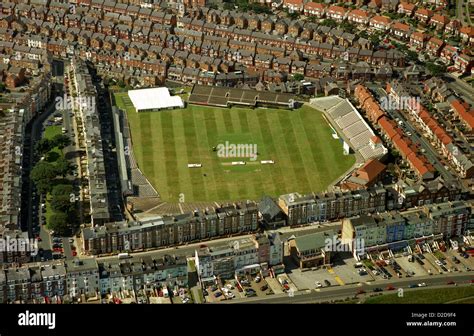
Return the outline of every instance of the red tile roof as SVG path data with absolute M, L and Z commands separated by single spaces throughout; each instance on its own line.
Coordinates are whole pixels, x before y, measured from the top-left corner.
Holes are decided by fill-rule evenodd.
M 428 17 L 432 15 L 432 11 L 424 8 L 422 8 L 418 9 L 415 13 L 415 15 L 419 15 Z
M 415 5 L 410 3 L 403 2 L 399 4 L 400 8 L 401 8 L 406 11 L 413 11 L 415 7 Z
M 371 159 L 364 164 L 354 175 L 365 180 L 369 183 L 375 180 L 381 173 L 385 171 L 386 167 L 385 165 L 380 162 L 376 159 Z
M 392 29 L 400 30 L 403 31 L 407 31 L 405 32 L 409 31 L 410 27 L 410 26 L 407 25 L 399 22 L 395 22 L 392 27 Z
M 466 124 L 472 129 L 474 128 L 474 114 L 473 110 L 468 111 L 468 108 L 464 105 L 458 100 L 453 100 L 455 101 L 451 102 L 451 106 L 456 112 L 461 119 L 463 119 Z
M 304 9 L 309 10 L 318 10 L 323 11 L 325 7 L 323 4 L 319 3 L 311 2 L 309 2 L 304 5 Z
M 328 12 L 334 13 L 338 13 L 342 15 L 343 15 L 348 11 L 344 7 L 333 5 L 328 8 Z
M 383 16 L 374 16 L 370 21 L 374 23 L 381 23 L 386 25 L 390 24 L 391 20 L 390 18 Z
M 470 26 L 464 26 L 460 29 L 460 33 L 463 34 L 465 34 L 470 37 L 473 37 L 474 35 L 474 27 Z
M 444 15 L 436 14 L 431 18 L 431 22 L 435 22 L 445 24 L 449 23 L 449 18 Z
M 378 122 L 383 131 L 386 135 L 388 138 L 393 139 L 395 136 L 400 135 L 401 131 L 396 125 L 395 122 L 389 119 L 385 116 L 381 117 Z
M 369 15 L 367 11 L 362 10 L 358 9 L 353 9 L 349 14 L 350 16 L 361 17 L 365 18 L 369 17 Z
M 303 6 L 303 0 L 284 0 L 284 5 Z

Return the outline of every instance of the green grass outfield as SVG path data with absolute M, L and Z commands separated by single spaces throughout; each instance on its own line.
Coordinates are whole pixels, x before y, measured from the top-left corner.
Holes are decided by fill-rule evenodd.
M 186 109 L 155 112 L 136 113 L 126 93 L 116 93 L 116 104 L 127 112 L 132 135 L 133 147 L 138 165 L 165 201 L 178 201 L 182 192 L 186 202 L 197 201 L 218 201 L 251 199 L 258 200 L 264 194 L 275 196 L 296 191 L 302 193 L 323 191 L 332 182 L 355 163 L 354 155 L 345 156 L 340 142 L 331 136 L 331 130 L 321 112 L 306 106 L 294 111 L 274 109 L 219 108 L 190 105 Z M 237 144 L 256 144 L 259 156 L 255 163 L 250 163 L 249 159 L 235 158 L 220 159 L 212 148 L 226 141 Z M 226 166 L 222 164 L 231 161 L 247 161 L 247 166 Z M 202 163 L 202 168 L 191 169 L 187 167 L 188 163 Z M 275 165 L 261 165 L 260 160 L 275 160 Z

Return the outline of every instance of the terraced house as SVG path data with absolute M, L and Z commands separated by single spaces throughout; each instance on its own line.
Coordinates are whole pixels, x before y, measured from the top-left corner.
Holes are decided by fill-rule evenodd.
M 355 259 L 360 259 L 370 252 L 389 250 L 399 250 L 405 247 L 424 242 L 445 237 L 458 236 L 464 233 L 468 226 L 470 220 L 471 208 L 468 203 L 461 201 L 450 202 L 430 205 L 426 205 L 420 208 L 410 210 L 398 213 L 392 212 L 388 212 L 370 216 L 364 215 L 346 218 L 342 222 L 342 240 L 351 246 Z M 363 248 L 358 248 L 357 242 L 363 241 Z
M 137 222 L 123 222 L 106 224 L 100 227 L 88 228 L 83 229 L 82 233 L 84 250 L 91 254 L 115 253 L 128 250 L 137 250 L 183 244 L 189 242 L 209 238 L 216 238 L 224 235 L 256 231 L 258 224 L 258 209 L 256 203 L 252 202 L 246 203 L 238 203 L 217 208 L 170 216 L 166 216 L 152 220 Z
M 341 193 L 314 194 L 310 195 L 302 195 L 295 193 L 279 196 L 279 204 L 283 211 L 288 217 L 287 224 L 291 226 L 300 225 L 308 223 L 330 221 L 349 216 L 386 210 L 386 190 L 382 188 L 373 188 L 366 190 L 360 190 Z

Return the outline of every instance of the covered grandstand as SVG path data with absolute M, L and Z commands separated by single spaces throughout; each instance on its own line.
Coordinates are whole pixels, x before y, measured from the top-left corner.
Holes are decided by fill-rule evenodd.
M 159 88 L 153 88 L 134 90 L 128 91 L 128 95 L 137 112 L 142 112 L 157 111 L 165 109 L 184 108 L 184 103 L 180 96 L 171 96 L 168 89 L 165 87 L 161 87 Z
M 357 152 L 363 157 L 364 161 L 374 158 L 379 158 L 386 154 L 387 150 L 379 140 L 374 141 L 377 137 L 369 125 L 365 121 L 357 110 L 348 99 L 344 99 L 337 96 L 329 96 L 331 97 L 316 98 L 311 100 L 311 105 L 324 113 L 332 125 L 353 150 Z
M 225 107 L 230 107 L 236 105 L 252 107 L 265 106 L 274 107 L 295 108 L 295 98 L 293 94 L 250 90 L 234 88 L 205 86 L 201 85 L 195 85 L 193 88 L 188 102 L 192 104 Z

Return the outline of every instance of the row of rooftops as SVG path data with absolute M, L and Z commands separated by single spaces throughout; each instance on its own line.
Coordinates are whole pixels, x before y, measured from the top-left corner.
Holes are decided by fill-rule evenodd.
M 364 189 L 351 191 L 341 192 L 331 192 L 318 194 L 314 193 L 310 194 L 302 195 L 298 193 L 293 193 L 282 195 L 279 198 L 284 201 L 287 206 L 294 206 L 311 203 L 317 203 L 330 202 L 339 199 L 347 198 L 348 199 L 368 199 L 371 197 L 376 197 L 377 195 L 381 195 L 385 196 L 387 190 L 382 187 L 376 186 L 366 190 Z
M 67 277 L 72 277 L 81 276 L 87 273 L 94 273 L 98 272 L 98 266 L 96 258 L 89 258 L 87 259 L 75 259 L 63 261 L 50 261 L 29 263 L 19 267 L 12 267 L 5 270 L 0 270 L 0 286 L 2 283 L 2 277 L 6 283 L 16 284 L 32 282 L 39 282 L 42 280 L 56 280 L 63 279 Z
M 17 148 L 22 148 L 23 122 L 23 113 L 25 112 L 11 109 L 9 105 L 6 109 L 0 111 L 0 228 L 7 227 L 11 229 L 16 228 L 19 222 L 21 199 L 20 197 L 21 193 L 21 158 L 18 154 Z
M 218 208 L 206 209 L 203 211 L 196 210 L 192 213 L 169 215 L 164 216 L 154 219 L 139 221 L 127 221 L 111 223 L 106 224 L 102 226 L 83 229 L 83 238 L 86 239 L 96 238 L 106 234 L 123 233 L 130 233 L 134 231 L 140 231 L 159 226 L 178 225 L 186 224 L 192 222 L 216 221 L 231 217 L 249 216 L 256 215 L 258 210 L 255 202 L 249 201 L 245 203 L 238 203 L 231 205 L 226 205 Z
M 183 255 L 174 255 L 166 254 L 156 258 L 149 256 L 137 257 L 127 260 L 121 260 L 117 259 L 98 263 L 100 278 L 108 278 L 145 273 L 151 273 L 157 271 L 161 271 L 172 268 L 182 268 L 187 276 L 187 257 Z
M 355 228 L 359 226 L 370 227 L 378 226 L 385 227 L 392 225 L 411 225 L 423 222 L 429 220 L 437 221 L 441 217 L 456 215 L 469 215 L 471 211 L 471 207 L 465 201 L 454 201 L 445 203 L 426 205 L 416 209 L 412 209 L 402 212 L 391 212 L 379 213 L 372 215 L 360 215 L 346 219 L 345 223 L 350 223 Z
M 82 118 L 85 137 L 89 177 L 89 186 L 91 198 L 91 213 L 92 221 L 97 220 L 100 222 L 107 221 L 110 217 L 108 203 L 108 196 L 104 157 L 102 144 L 101 129 L 97 107 L 95 104 L 97 97 L 97 93 L 90 74 L 85 62 L 74 57 L 71 61 L 71 65 L 74 72 L 74 81 L 78 96 L 85 99 L 87 106 L 83 106 L 79 108 Z

